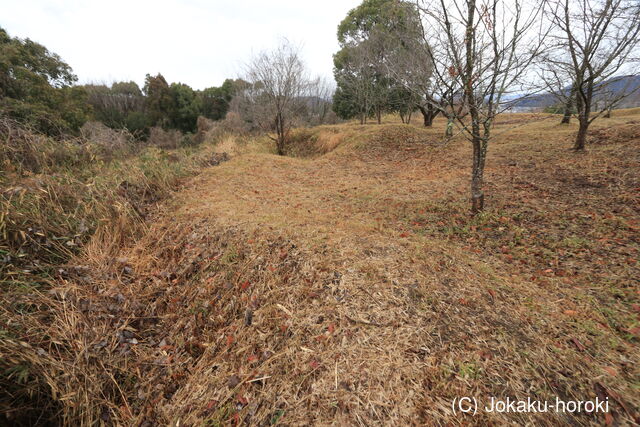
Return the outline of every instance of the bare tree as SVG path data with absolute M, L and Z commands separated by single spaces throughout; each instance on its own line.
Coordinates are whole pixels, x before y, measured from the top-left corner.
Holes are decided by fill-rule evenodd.
M 633 57 L 639 44 L 640 24 L 640 3 L 636 0 L 551 0 L 547 15 L 553 29 L 549 38 L 548 52 L 544 57 L 541 76 L 551 92 L 567 105 L 574 105 L 579 123 L 579 127 L 574 146 L 574 150 L 584 150 L 589 126 L 594 120 L 612 108 L 634 91 L 625 89 L 613 91 L 608 81 L 620 77 L 620 73 L 631 74 L 638 74 L 638 59 Z M 571 87 L 567 88 L 567 82 L 572 82 Z
M 263 52 L 254 57 L 246 67 L 246 79 L 250 84 L 248 89 L 244 91 L 247 109 L 253 122 L 265 130 L 275 132 L 275 137 L 271 137 L 276 144 L 276 150 L 279 155 L 284 155 L 287 138 L 290 130 L 303 111 L 305 98 L 309 96 L 313 82 L 309 77 L 307 71 L 297 48 L 285 40 L 281 45 L 272 51 Z
M 320 76 L 311 81 L 309 87 L 309 98 L 307 104 L 306 124 L 311 125 L 316 125 L 325 123 L 332 109 L 332 100 L 335 89 L 333 82 L 324 77 Z
M 477 213 L 484 208 L 483 176 L 488 146 L 492 137 L 492 129 L 496 116 L 509 108 L 514 101 L 509 95 L 511 91 L 522 93 L 529 89 L 526 73 L 542 47 L 544 32 L 539 25 L 542 5 L 526 6 L 522 0 L 432 0 L 418 0 L 418 7 L 422 17 L 422 35 L 433 68 L 434 84 L 434 96 L 449 113 L 460 131 L 471 142 L 473 150 L 471 185 L 471 198 L 472 212 Z

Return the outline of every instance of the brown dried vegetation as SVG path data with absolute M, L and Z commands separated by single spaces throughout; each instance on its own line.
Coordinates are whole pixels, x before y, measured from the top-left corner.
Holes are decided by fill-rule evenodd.
M 446 142 L 440 139 L 445 123 L 437 120 L 433 130 L 387 122 L 381 126 L 344 124 L 295 131 L 288 153 L 307 158 L 281 157 L 244 147 L 227 163 L 204 171 L 167 202 L 136 240 L 114 239 L 111 230 L 103 228 L 45 292 L 25 292 L 19 300 L 3 303 L 2 359 L 28 370 L 26 382 L 35 399 L 48 399 L 55 418 L 68 424 L 179 425 L 275 424 L 318 425 L 571 424 L 633 423 L 638 421 L 640 320 L 639 263 L 640 177 L 638 139 L 618 137 L 590 145 L 585 155 L 569 151 L 575 127 L 559 126 L 555 115 L 506 115 L 496 129 L 497 138 L 487 163 L 488 211 L 474 217 L 468 215 L 469 144 L 459 136 Z M 451 400 L 460 396 L 524 398 L 582 400 L 610 397 L 613 419 L 587 414 L 479 414 L 475 418 L 452 414 Z M 620 135 L 629 120 L 637 120 L 639 111 L 625 110 L 594 124 L 594 130 Z M 26 308 L 19 318 L 16 303 Z

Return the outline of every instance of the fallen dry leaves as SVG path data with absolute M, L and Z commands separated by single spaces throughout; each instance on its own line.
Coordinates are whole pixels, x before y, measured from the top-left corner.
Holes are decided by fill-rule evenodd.
M 70 393 L 89 378 L 93 415 L 113 423 L 210 424 L 364 425 L 527 424 L 608 424 L 634 422 L 639 404 L 638 268 L 637 258 L 638 182 L 637 142 L 602 142 L 578 159 L 564 148 L 568 132 L 538 117 L 515 115 L 497 126 L 524 125 L 491 146 L 487 175 L 488 211 L 478 217 L 469 217 L 467 200 L 469 146 L 463 141 L 441 142 L 438 131 L 400 125 L 323 127 L 323 146 L 309 151 L 317 155 L 330 146 L 333 150 L 312 160 L 248 153 L 197 176 L 150 226 L 146 235 L 121 251 L 132 271 L 125 276 L 104 259 L 89 259 L 93 273 L 90 287 L 70 284 L 64 302 L 77 317 L 77 331 L 63 337 L 68 357 L 76 354 L 71 343 L 82 342 L 89 361 L 78 360 L 88 377 L 76 377 L 63 392 Z M 603 416 L 544 414 L 482 414 L 471 420 L 451 414 L 450 400 L 462 396 L 589 400 L 598 395 L 611 397 L 614 413 Z M 64 316 L 54 316 L 50 327 L 63 329 Z

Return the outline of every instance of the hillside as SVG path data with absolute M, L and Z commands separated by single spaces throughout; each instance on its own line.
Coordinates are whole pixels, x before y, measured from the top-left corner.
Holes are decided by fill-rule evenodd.
M 626 93 L 630 94 L 618 104 L 615 108 L 631 108 L 640 106 L 640 76 L 633 75 L 616 78 L 612 78 L 606 81 L 602 84 L 613 98 Z M 535 109 L 542 109 L 557 104 L 559 101 L 557 97 L 550 93 L 543 93 L 541 94 L 532 96 L 515 103 L 514 107 L 518 108 Z M 570 92 L 571 84 L 565 88 L 566 93 Z M 594 100 L 597 104 L 600 97 L 596 95 Z
M 206 170 L 191 180 L 150 219 L 143 236 L 115 252 L 104 249 L 108 238 L 95 239 L 74 263 L 76 274 L 61 281 L 49 294 L 52 311 L 42 343 L 29 343 L 65 419 L 137 425 L 317 424 L 494 425 L 534 423 L 538 425 L 628 423 L 638 420 L 640 364 L 639 222 L 640 218 L 640 110 L 624 110 L 596 123 L 587 153 L 568 151 L 575 128 L 557 125 L 557 116 L 516 114 L 500 117 L 487 163 L 488 211 L 476 217 L 468 216 L 469 143 L 459 138 L 446 142 L 440 137 L 445 124 L 437 120 L 432 130 L 388 121 L 379 126 L 347 124 L 298 130 L 289 151 L 299 157 L 278 157 L 253 144 L 239 144 L 230 136 L 216 148 L 232 154 L 231 160 Z M 452 413 L 452 399 L 473 396 L 488 404 L 489 397 L 581 400 L 610 398 L 611 415 L 569 414 L 478 413 L 475 417 Z

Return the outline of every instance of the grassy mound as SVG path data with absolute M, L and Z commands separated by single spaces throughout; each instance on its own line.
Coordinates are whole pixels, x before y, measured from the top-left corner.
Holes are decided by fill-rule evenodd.
M 498 122 L 486 172 L 488 210 L 475 217 L 468 216 L 469 144 L 458 135 L 444 141 L 442 119 L 429 129 L 386 122 L 381 126 L 347 124 L 295 130 L 287 158 L 268 153 L 264 141 L 249 149 L 227 135 L 218 146 L 237 153 L 230 161 L 195 176 L 141 227 L 136 239 L 116 240 L 114 231 L 102 226 L 87 245 L 39 292 L 33 287 L 21 296 L 21 312 L 10 302 L 1 350 L 14 368 L 6 376 L 23 394 L 41 392 L 59 421 L 71 424 L 100 422 L 125 425 L 322 424 L 567 424 L 637 423 L 640 331 L 638 279 L 640 275 L 638 229 L 640 210 L 638 141 L 621 136 L 590 145 L 585 155 L 569 151 L 576 125 L 558 126 L 556 115 L 504 115 Z M 610 399 L 610 415 L 579 413 L 483 413 L 472 419 L 451 413 L 451 400 L 460 396 L 527 398 L 545 401 Z M 638 112 L 622 111 L 593 125 L 621 135 Z M 126 193 L 139 194 L 140 182 L 127 178 Z M 176 153 L 186 162 L 210 151 L 206 148 L 196 153 Z
M 358 125 L 350 124 L 317 126 L 312 128 L 302 128 L 294 129 L 291 133 L 285 150 L 287 155 L 292 157 L 317 158 L 337 150 L 341 157 L 354 152 L 357 154 L 371 159 L 386 156 L 405 157 L 408 152 L 422 149 L 425 145 L 429 145 L 441 140 L 433 131 L 414 126 L 410 126 L 393 123 L 385 123 L 381 125 Z

